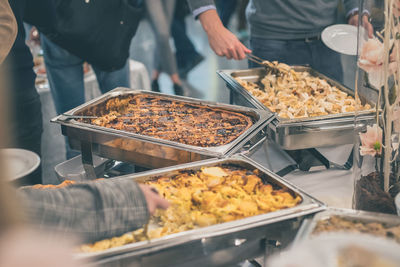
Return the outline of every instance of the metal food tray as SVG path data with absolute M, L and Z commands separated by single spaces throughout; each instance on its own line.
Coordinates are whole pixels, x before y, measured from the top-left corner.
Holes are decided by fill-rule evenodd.
M 317 225 L 318 222 L 324 220 L 328 219 L 333 216 L 338 216 L 342 218 L 357 221 L 364 223 L 369 223 L 374 222 L 381 223 L 388 227 L 391 227 L 400 225 L 400 216 L 393 215 L 380 213 L 363 211 L 359 210 L 345 209 L 333 208 L 329 208 L 322 212 L 316 214 L 311 218 L 305 219 L 302 224 L 296 236 L 294 243 L 297 243 L 305 239 L 307 239 L 313 236 L 312 234 Z
M 153 180 L 157 177 L 164 176 L 170 177 L 177 174 L 183 170 L 199 170 L 203 167 L 209 167 L 225 165 L 233 165 L 252 170 L 257 169 L 263 173 L 263 180 L 283 188 L 288 188 L 293 194 L 298 195 L 302 198 L 302 202 L 294 207 L 280 210 L 233 221 L 173 234 L 159 238 L 125 245 L 109 249 L 101 252 L 83 253 L 76 255 L 80 259 L 89 260 L 99 266 L 125 266 L 128 262 L 130 266 L 177 266 L 191 262 L 198 266 L 207 266 L 226 265 L 263 254 L 263 242 L 267 237 L 275 240 L 289 231 L 292 226 L 298 228 L 299 221 L 306 215 L 320 211 L 325 208 L 323 204 L 288 182 L 254 162 L 247 160 L 240 155 L 236 155 L 230 158 L 205 160 L 162 169 L 154 170 L 131 176 L 121 176 L 121 179 L 132 179 L 138 182 Z
M 354 116 L 355 112 L 348 112 L 321 116 L 293 119 L 289 119 L 277 117 L 268 127 L 268 136 L 284 149 L 289 150 L 303 149 L 321 147 L 353 143 Z M 271 111 L 237 82 L 234 77 L 238 77 L 245 81 L 254 82 L 258 82 L 266 75 L 266 68 L 255 68 L 244 70 L 219 70 L 218 73 L 223 80 L 227 83 L 227 87 L 231 90 L 230 102 L 239 105 Z M 308 72 L 313 76 L 325 79 L 330 85 L 334 86 L 350 95 L 354 96 L 354 91 L 318 72 L 309 67 L 303 66 L 291 66 L 295 71 Z M 374 109 L 366 111 L 359 111 L 357 115 L 359 124 L 365 124 L 374 121 Z M 359 94 L 362 104 L 369 103 L 372 107 L 375 105 L 371 99 L 367 99 L 363 96 Z
M 237 152 L 244 147 L 248 147 L 260 141 L 266 134 L 262 132 L 266 127 L 274 118 L 274 114 L 267 111 L 206 101 L 185 97 L 168 95 L 146 91 L 134 90 L 126 88 L 117 88 L 97 98 L 67 112 L 63 113 L 68 115 L 85 114 L 88 112 L 92 115 L 93 111 L 104 103 L 109 99 L 115 97 L 129 95 L 143 95 L 154 96 L 165 99 L 200 105 L 207 107 L 221 109 L 233 112 L 237 112 L 249 116 L 253 119 L 253 125 L 233 141 L 228 144 L 214 147 L 199 147 L 162 139 L 94 125 L 87 123 L 80 122 L 67 116 L 59 115 L 50 121 L 61 124 L 62 133 L 68 137 L 70 143 L 73 148 L 82 151 L 82 160 L 87 172 L 91 172 L 90 167 L 92 160 L 91 158 L 92 152 L 102 157 L 133 163 L 143 167 L 154 168 L 159 168 L 216 157 L 222 157 L 231 155 Z

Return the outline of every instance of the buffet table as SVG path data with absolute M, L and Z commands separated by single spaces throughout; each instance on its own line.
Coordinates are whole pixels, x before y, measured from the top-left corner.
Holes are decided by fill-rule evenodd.
M 147 225 L 127 235 L 132 236 L 127 243 L 119 243 L 120 237 L 83 245 L 81 257 L 95 262 L 101 266 L 157 266 L 166 264 L 176 266 L 218 266 L 238 263 L 244 260 L 270 255 L 275 248 L 281 249 L 292 243 L 300 227 L 327 207 L 348 208 L 352 206 L 353 183 L 351 165 L 354 131 L 354 112 L 348 111 L 307 118 L 286 119 L 264 107 L 258 106 L 249 95 L 245 104 L 239 105 L 235 101 L 244 99 L 242 95 L 236 94 L 232 105 L 126 88 L 117 88 L 97 98 L 56 117 L 52 121 L 60 124 L 64 135 L 68 136 L 71 146 L 82 151 L 82 161 L 85 179 L 92 179 L 103 175 L 96 172 L 96 164 L 93 155 L 129 163 L 148 168 L 148 172 L 125 175 L 119 177 L 151 185 L 159 180 L 166 186 L 156 189 L 178 206 L 175 200 L 186 201 L 184 214 L 170 209 L 159 217 L 151 235 Z M 232 90 L 247 94 L 232 77 L 232 73 L 224 72 L 223 76 Z M 257 71 L 239 72 L 250 81 L 259 80 L 266 75 L 261 68 Z M 362 117 L 363 122 L 369 122 L 373 117 L 369 102 L 365 102 L 365 110 Z M 166 230 L 163 219 L 172 217 L 180 218 L 172 227 L 175 231 Z M 347 90 L 335 81 L 326 80 L 342 89 L 347 101 L 355 101 Z M 292 156 L 298 156 L 307 167 L 299 169 L 300 165 Z M 293 206 L 284 201 L 293 197 L 299 201 Z M 183 193 L 174 187 L 179 181 L 183 182 Z M 400 219 L 396 216 L 389 216 L 396 226 Z M 258 194 L 261 200 L 254 196 L 244 196 L 243 192 Z M 233 171 L 240 170 L 241 174 L 226 173 L 228 167 Z M 208 218 L 206 223 L 200 224 L 197 217 Z M 206 187 L 197 187 L 199 178 Z M 271 191 L 262 190 L 276 190 L 270 198 L 266 197 Z M 252 183 L 255 176 L 262 182 Z M 236 187 L 240 193 L 232 193 Z M 224 139 L 235 137 L 228 142 Z

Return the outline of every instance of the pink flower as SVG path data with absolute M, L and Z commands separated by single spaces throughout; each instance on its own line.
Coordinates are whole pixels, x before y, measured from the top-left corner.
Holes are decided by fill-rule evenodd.
M 384 51 L 384 47 L 383 43 L 378 40 L 377 38 L 373 38 L 364 43 L 361 49 L 360 56 L 358 63 L 359 67 L 368 73 L 369 83 L 375 87 L 375 88 L 379 89 L 383 86 L 384 82 L 383 71 Z M 396 71 L 397 65 L 394 61 L 389 64 L 389 74 L 393 74 Z
M 367 155 L 375 156 L 377 154 L 381 154 L 382 150 L 382 129 L 375 124 L 371 127 L 367 125 L 367 129 L 366 133 L 360 133 L 361 144 L 362 144 L 360 148 L 360 153 L 362 156 Z

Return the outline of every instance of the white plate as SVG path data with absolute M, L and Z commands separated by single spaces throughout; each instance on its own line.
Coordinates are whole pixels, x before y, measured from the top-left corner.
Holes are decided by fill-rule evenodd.
M 40 162 L 40 157 L 35 153 L 31 151 L 23 149 L 11 148 L 1 149 L 0 152 L 5 163 L 10 176 L 10 180 L 18 179 L 27 175 L 33 172 L 39 166 Z
M 337 24 L 328 27 L 323 30 L 321 36 L 322 41 L 324 42 L 326 46 L 337 52 L 348 55 L 357 55 L 357 27 L 352 25 L 342 24 Z

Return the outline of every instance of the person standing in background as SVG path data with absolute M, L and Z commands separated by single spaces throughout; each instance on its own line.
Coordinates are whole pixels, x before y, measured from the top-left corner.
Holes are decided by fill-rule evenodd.
M 218 14 L 224 26 L 224 27 L 229 28 L 229 24 L 232 16 L 234 13 L 236 9 L 237 4 L 237 0 L 216 0 L 216 6 Z
M 8 81 L 7 92 L 10 101 L 10 113 L 12 117 L 9 121 L 7 127 L 12 134 L 11 138 L 13 142 L 8 147 L 15 147 L 29 150 L 41 155 L 42 115 L 40 98 L 35 86 L 35 80 L 36 76 L 33 70 L 33 58 L 29 49 L 25 42 L 25 34 L 23 22 L 24 14 L 26 9 L 27 1 L 23 0 L 10 0 L 9 2 L 18 26 L 18 33 L 11 49 L 1 66 L 1 72 L 7 74 Z M 27 184 L 37 184 L 42 182 L 41 171 L 41 165 L 40 167 L 26 178 Z
M 15 18 L 12 13 L 12 10 L 9 4 L 8 0 L 0 0 L 0 43 L 1 43 L 0 50 L 0 66 L 4 60 L 7 56 L 13 45 L 17 34 L 18 26 Z
M 152 84 L 151 82 L 152 91 L 160 92 L 158 79 L 162 71 L 163 72 L 167 73 L 170 77 L 173 84 L 173 88 L 176 95 L 184 95 L 184 90 L 178 72 L 176 59 L 169 42 L 170 38 L 170 31 L 175 9 L 176 0 L 146 0 L 146 8 L 156 39 L 157 46 L 154 55 L 154 69 L 152 75 Z
M 179 76 L 184 79 L 186 78 L 188 73 L 200 63 L 204 60 L 204 57 L 198 52 L 190 39 L 187 35 L 185 17 L 189 14 L 189 10 L 187 5 L 186 0 L 176 0 L 174 16 L 171 27 L 171 32 L 174 42 L 176 50 L 176 61 L 177 63 Z
M 41 45 L 43 50 L 44 60 L 46 67 L 46 71 L 57 114 L 61 114 L 84 103 L 85 102 L 84 73 L 83 66 L 84 60 L 74 55 L 56 44 L 41 33 Z M 129 72 L 129 63 L 128 60 L 121 69 L 109 72 L 101 70 L 94 65 L 92 67 L 96 75 L 100 91 L 103 94 L 117 87 L 130 87 Z M 78 155 L 78 152 L 71 150 L 68 144 L 66 144 L 66 158 L 68 159 Z
M 338 1 L 313 0 L 309 1 L 269 0 L 250 0 L 246 10 L 246 15 L 250 28 L 250 46 L 251 50 L 246 48 L 236 37 L 223 26 L 216 12 L 213 0 L 187 0 L 195 17 L 198 17 L 209 38 L 210 45 L 217 55 L 224 56 L 230 59 L 244 59 L 249 52 L 265 60 L 282 62 L 291 65 L 307 65 L 324 74 L 341 82 L 343 77 L 340 55 L 324 45 L 321 39 L 321 33 L 324 28 L 336 23 Z M 348 24 L 358 26 L 358 0 L 343 0 Z M 368 13 L 363 13 L 362 19 L 371 38 L 373 29 L 368 20 Z M 256 67 L 254 63 L 250 62 L 250 67 Z

